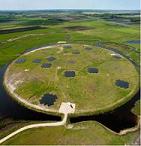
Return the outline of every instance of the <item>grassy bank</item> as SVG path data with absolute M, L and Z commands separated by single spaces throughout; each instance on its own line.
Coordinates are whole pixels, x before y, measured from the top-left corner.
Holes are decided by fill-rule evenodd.
M 115 145 L 120 144 L 118 145 L 130 144 L 137 136 L 139 132 L 140 131 L 132 132 L 134 133 L 129 133 L 123 136 L 120 136 L 113 133 L 102 127 L 101 125 L 94 121 L 92 121 L 87 122 L 83 122 L 72 125 L 68 125 L 67 127 L 50 127 L 34 129 L 28 130 L 12 138 L 3 144 L 17 145 L 21 145 L 23 144 L 30 145 L 35 144 L 33 145 L 53 144 L 55 145 L 60 144 L 64 145 L 68 144 L 77 145 L 83 144 L 84 145 L 91 145 L 95 144 L 100 145 L 104 144 L 105 145 L 110 145 L 114 144 Z M 38 141 L 37 139 L 38 137 Z

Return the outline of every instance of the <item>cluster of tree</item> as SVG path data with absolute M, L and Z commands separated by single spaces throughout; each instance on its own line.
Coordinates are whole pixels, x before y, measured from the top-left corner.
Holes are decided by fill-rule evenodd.
M 54 25 L 59 24 L 67 21 L 60 18 L 49 18 L 47 19 L 39 19 L 29 20 L 24 23 L 26 25 Z
M 8 22 L 13 21 L 17 20 L 16 19 L 15 16 L 11 15 L 7 15 L 5 16 L 0 16 L 0 23 Z

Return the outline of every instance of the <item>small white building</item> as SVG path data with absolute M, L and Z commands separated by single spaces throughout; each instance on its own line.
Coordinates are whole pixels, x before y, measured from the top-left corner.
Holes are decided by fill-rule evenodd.
M 67 103 L 63 102 L 62 101 L 59 111 L 59 113 L 66 113 L 64 114 L 68 113 L 66 114 L 73 113 L 75 112 L 75 104 L 74 103 L 66 102 Z

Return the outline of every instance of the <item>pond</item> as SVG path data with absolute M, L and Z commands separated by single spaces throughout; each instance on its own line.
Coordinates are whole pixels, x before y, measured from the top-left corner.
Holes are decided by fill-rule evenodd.
M 34 58 L 33 63 L 41 63 L 41 59 L 35 59 Z
M 56 102 L 57 96 L 52 94 L 47 94 L 43 95 L 43 96 L 40 101 L 40 104 L 48 105 L 49 106 L 54 105 L 54 102 Z
M 141 40 L 130 40 L 126 42 L 129 44 L 141 44 Z
M 129 83 L 125 81 L 121 80 L 116 80 L 115 84 L 117 84 L 115 85 L 122 88 L 126 88 L 124 89 L 129 88 Z
M 48 57 L 47 58 L 48 61 L 52 61 L 56 60 L 56 58 L 52 56 Z
M 75 77 L 75 71 L 65 71 L 64 74 L 65 77 Z
M 87 69 L 89 73 L 98 73 L 99 72 L 97 68 L 93 67 L 90 67 Z
M 15 63 L 20 64 L 25 62 L 27 60 L 24 58 L 20 58 L 16 60 Z
M 49 63 L 45 63 L 40 66 L 43 68 L 49 68 L 53 65 Z

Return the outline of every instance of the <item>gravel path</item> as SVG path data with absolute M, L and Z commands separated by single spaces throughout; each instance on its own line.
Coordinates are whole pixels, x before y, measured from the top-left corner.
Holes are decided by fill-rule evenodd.
M 34 124 L 23 127 L 19 129 L 5 137 L 0 140 L 0 144 L 1 144 L 9 139 L 14 136 L 21 132 L 22 132 L 29 129 L 36 128 L 44 127 L 59 126 L 67 124 L 66 123 L 68 114 L 66 114 L 68 113 L 64 114 L 64 117 L 62 121 L 58 122 L 50 123 L 46 123 Z

